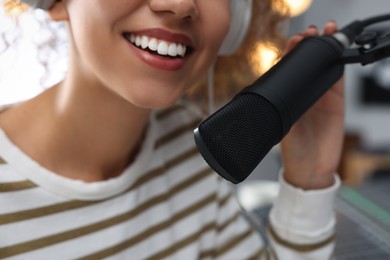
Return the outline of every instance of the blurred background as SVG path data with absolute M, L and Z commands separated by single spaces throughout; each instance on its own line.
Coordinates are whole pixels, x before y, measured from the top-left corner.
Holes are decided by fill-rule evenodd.
M 348 131 L 359 135 L 363 144 L 374 149 L 381 148 L 387 148 L 390 144 L 390 71 L 389 62 L 385 60 L 379 64 L 369 65 L 364 67 L 360 65 L 347 65 L 346 70 L 347 124 L 346 125 Z M 324 1 L 318 0 L 314 0 L 308 10 L 303 15 L 292 20 L 291 25 L 291 30 L 299 30 L 311 24 L 321 25 L 329 19 L 335 19 L 340 27 L 357 19 L 363 19 L 373 16 L 390 13 L 390 8 L 389 1 L 383 0 L 328 0 Z M 381 27 L 390 32 L 389 23 L 383 23 Z
M 388 58 L 371 65 L 350 64 L 345 67 L 346 90 L 346 112 L 345 141 L 343 153 L 338 171 L 343 183 L 336 200 L 337 223 L 336 236 L 335 259 L 351 260 L 356 259 L 390 259 L 390 59 Z M 302 31 L 308 26 L 315 25 L 320 28 L 326 22 L 331 19 L 336 21 L 341 27 L 355 20 L 361 20 L 374 16 L 385 14 L 390 14 L 390 5 L 388 0 L 292 0 L 291 3 L 299 4 L 308 7 L 286 21 L 286 37 Z M 239 198 L 245 208 L 254 213 L 262 222 L 266 223 L 269 210 L 278 192 L 278 172 L 281 166 L 277 145 L 265 158 L 247 180 L 238 185 L 237 189 Z M 377 31 L 386 35 L 390 33 L 390 22 L 385 22 L 368 28 Z

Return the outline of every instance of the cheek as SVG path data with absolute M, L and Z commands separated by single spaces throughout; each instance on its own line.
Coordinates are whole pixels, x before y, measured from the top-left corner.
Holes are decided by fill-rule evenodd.
M 230 19 L 231 15 L 230 10 L 230 0 L 224 0 L 224 3 L 222 5 L 221 1 L 212 0 L 209 5 L 213 5 L 214 6 L 209 6 L 203 11 L 203 15 L 202 17 L 203 21 L 202 25 L 203 27 L 202 31 L 205 31 L 205 36 L 208 40 L 208 45 L 213 47 L 214 51 L 218 51 L 229 30 L 230 26 Z M 241 0 L 234 0 L 237 1 Z
M 229 30 L 230 24 L 230 5 L 230 1 L 228 7 L 224 8 L 218 8 L 217 6 L 218 12 L 215 12 L 211 15 L 204 15 L 203 18 L 202 28 L 198 29 L 203 33 L 201 33 L 203 40 L 203 51 L 200 52 L 200 56 L 197 64 L 193 67 L 193 71 L 197 71 L 198 73 L 196 76 L 197 79 L 200 79 L 204 73 L 207 73 L 207 70 L 211 65 L 217 58 L 219 50 Z

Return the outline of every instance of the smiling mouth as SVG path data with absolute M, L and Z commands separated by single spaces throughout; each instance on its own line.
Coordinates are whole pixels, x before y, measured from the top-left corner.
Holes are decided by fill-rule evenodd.
M 130 33 L 124 33 L 123 35 L 126 40 L 133 45 L 138 48 L 149 52 L 155 55 L 158 55 L 162 57 L 171 58 L 182 58 L 189 54 L 192 50 L 190 47 L 180 43 L 171 42 L 143 35 L 137 35 Z

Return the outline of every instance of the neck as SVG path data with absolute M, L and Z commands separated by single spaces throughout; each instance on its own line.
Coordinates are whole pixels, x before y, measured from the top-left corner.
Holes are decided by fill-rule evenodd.
M 66 177 L 90 181 L 98 181 L 114 177 L 121 173 L 123 169 L 131 163 L 138 151 L 147 125 L 150 111 L 136 107 L 120 97 L 103 87 L 73 87 L 64 82 L 52 88 L 35 98 L 15 109 L 10 111 L 9 120 L 4 120 L 3 128 L 9 135 L 12 141 L 34 159 L 50 170 Z M 29 128 L 29 131 L 21 130 Z

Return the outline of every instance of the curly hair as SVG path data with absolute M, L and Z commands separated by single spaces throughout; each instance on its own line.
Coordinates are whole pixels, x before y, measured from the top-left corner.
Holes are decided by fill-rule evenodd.
M 259 76 L 259 72 L 255 65 L 254 54 L 259 43 L 271 43 L 279 54 L 286 40 L 282 33 L 282 26 L 287 17 L 286 12 L 281 12 L 279 7 L 283 6 L 283 0 L 253 0 L 253 13 L 248 35 L 240 47 L 233 55 L 226 57 L 220 57 L 217 61 L 214 68 L 213 83 L 216 86 L 214 95 L 216 100 L 226 100 L 236 93 L 243 87 L 251 83 Z M 3 6 L 7 13 L 11 15 L 10 19 L 16 24 L 11 30 L 5 31 L 0 31 L 0 53 L 5 50 L 11 45 L 17 45 L 15 34 L 18 30 L 17 19 L 12 19 L 12 14 L 23 12 L 27 12 L 35 17 L 39 24 L 39 31 L 35 34 L 41 37 L 32 40 L 37 47 L 37 59 L 45 71 L 40 82 L 43 84 L 54 70 L 52 65 L 62 57 L 59 53 L 59 46 L 66 46 L 66 32 L 64 24 L 56 22 L 50 22 L 46 13 L 40 10 L 31 10 L 26 11 L 26 6 L 15 0 L 3 0 Z M 193 101 L 204 103 L 208 102 L 204 99 L 207 97 L 208 79 L 206 75 L 188 91 L 185 97 Z M 278 6 L 278 10 L 275 10 L 274 6 Z M 6 48 L 1 48 L 2 44 Z

